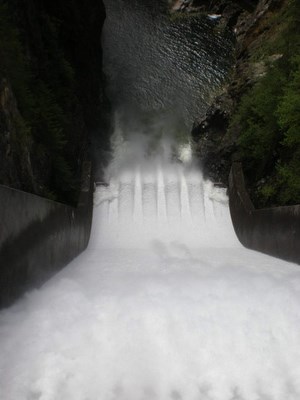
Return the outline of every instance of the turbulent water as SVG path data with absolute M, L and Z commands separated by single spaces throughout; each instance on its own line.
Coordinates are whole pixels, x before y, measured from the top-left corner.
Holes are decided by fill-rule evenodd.
M 130 149 L 123 143 L 108 173 L 109 186 L 99 186 L 96 191 L 92 238 L 88 250 L 41 288 L 26 295 L 19 303 L 0 314 L 0 399 L 7 400 L 277 400 L 298 400 L 300 396 L 300 272 L 298 266 L 242 248 L 235 237 L 230 220 L 225 191 L 203 180 L 201 172 L 194 168 L 188 156 L 189 148 L 181 148 L 178 155 L 184 162 L 171 161 L 168 143 L 161 144 L 165 151 L 158 155 L 146 156 L 143 161 L 130 157 Z
M 106 185 L 97 186 L 91 240 L 87 251 L 39 289 L 29 293 L 15 305 L 0 313 L 0 400 L 300 400 L 300 273 L 299 266 L 242 248 L 235 236 L 230 219 L 226 191 L 203 179 L 201 172 L 193 162 L 190 143 L 186 134 L 187 127 L 199 110 L 205 110 L 208 104 L 206 97 L 224 77 L 225 40 L 206 22 L 168 22 L 163 9 L 153 7 L 154 2 L 128 1 L 126 8 L 122 0 L 107 0 L 108 24 L 105 29 L 105 67 L 109 74 L 110 95 L 117 110 L 113 143 L 113 157 L 106 173 Z

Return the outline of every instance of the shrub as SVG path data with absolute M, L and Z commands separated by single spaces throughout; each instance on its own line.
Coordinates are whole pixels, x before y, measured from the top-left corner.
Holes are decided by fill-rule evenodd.
M 300 20 L 300 12 L 295 0 L 289 2 L 284 14 L 285 18 L 282 23 L 285 28 L 281 30 L 276 42 L 279 50 L 283 50 L 282 57 L 268 66 L 267 74 L 243 96 L 237 109 L 230 122 L 229 131 L 239 131 L 240 135 L 237 141 L 238 152 L 243 162 L 246 176 L 251 190 L 258 206 L 291 204 L 300 203 L 300 38 L 298 32 Z M 276 49 L 272 41 L 272 52 Z M 259 183 L 263 180 L 265 182 L 264 187 Z

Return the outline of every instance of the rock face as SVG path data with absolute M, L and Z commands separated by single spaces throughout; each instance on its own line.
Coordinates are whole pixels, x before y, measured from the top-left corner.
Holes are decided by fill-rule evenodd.
M 213 19 L 217 20 L 222 26 L 226 26 L 231 28 L 234 27 L 240 14 L 245 11 L 253 12 L 257 5 L 258 0 L 243 0 L 239 1 L 229 0 L 175 0 L 170 2 L 170 8 L 171 12 L 176 12 L 199 13 L 207 14 Z
M 4 4 L 0 4 L 0 33 L 3 40 L 0 44 L 0 168 L 0 183 L 12 187 L 59 200 L 64 202 L 75 203 L 80 186 L 81 166 L 88 153 L 91 141 L 96 141 L 101 149 L 107 148 L 109 143 L 107 115 L 109 111 L 109 105 L 104 93 L 103 86 L 101 36 L 105 15 L 104 4 L 99 0 L 89 0 L 84 3 L 78 0 L 70 0 L 62 2 L 57 0 L 12 0 Z
M 225 134 L 228 128 L 229 118 L 233 108 L 233 100 L 227 95 L 225 94 L 218 97 L 208 111 L 203 121 L 198 125 L 194 126 L 192 132 L 192 136 L 194 143 L 194 150 L 198 157 L 201 161 L 204 175 L 209 178 L 218 183 L 221 183 L 226 186 L 231 163 L 231 156 L 235 149 L 233 142 L 225 140 Z
M 9 186 L 11 182 L 20 187 L 23 185 L 26 187 L 35 189 L 35 185 L 31 163 L 31 144 L 25 137 L 23 141 L 18 141 L 17 136 L 20 130 L 20 125 L 24 124 L 24 122 L 17 106 L 17 102 L 10 84 L 5 78 L 0 83 L 0 129 L 1 133 L 0 138 L 0 180 L 4 185 Z
M 226 135 L 230 119 L 242 95 L 260 79 L 265 73 L 267 65 L 263 62 L 257 62 L 250 56 L 261 44 L 268 33 L 268 20 L 272 18 L 273 12 L 281 8 L 285 0 L 260 0 L 256 1 L 231 2 L 227 1 L 212 1 L 212 10 L 221 13 L 227 10 L 226 18 L 236 37 L 236 60 L 229 84 L 224 88 L 224 92 L 215 100 L 202 121 L 193 128 L 192 134 L 195 145 L 195 151 L 202 162 L 205 175 L 215 181 L 227 185 L 229 173 L 232 161 L 236 161 L 236 143 L 240 132 L 237 130 L 230 135 Z M 239 3 L 244 6 L 238 10 L 235 3 Z M 281 56 L 275 54 L 272 60 L 266 60 L 270 62 Z M 196 4 L 203 3 L 200 0 Z

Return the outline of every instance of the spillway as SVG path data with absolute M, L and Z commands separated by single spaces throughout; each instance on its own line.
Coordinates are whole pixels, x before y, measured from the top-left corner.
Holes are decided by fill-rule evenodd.
M 197 168 L 178 162 L 170 162 L 158 157 L 146 160 L 142 163 L 138 160 L 110 173 L 108 186 L 98 186 L 96 192 L 92 236 L 88 250 L 39 289 L 29 293 L 15 305 L 0 313 L 0 400 L 11 400 L 298 400 L 300 395 L 300 270 L 296 265 L 242 248 L 235 237 L 231 224 L 225 190 L 205 181 Z
M 237 241 L 230 223 L 227 197 L 223 188 L 216 188 L 210 181 L 204 181 L 201 172 L 195 169 L 186 169 L 180 164 L 164 164 L 157 160 L 152 160 L 147 164 L 124 169 L 117 177 L 112 177 L 109 186 L 99 186 L 95 194 L 94 231 L 90 246 L 113 247 L 132 247 L 142 248 L 149 245 L 153 240 L 174 243 L 178 241 L 187 246 L 201 247 L 205 246 L 210 247 L 213 242 L 215 247 L 225 247 L 232 244 L 237 245 Z M 98 226 L 102 226 L 99 233 Z
M 105 0 L 107 16 L 103 36 L 103 65 L 107 81 L 107 90 L 114 112 L 119 113 L 119 120 L 115 124 L 113 157 L 106 174 L 106 185 L 98 186 L 95 195 L 92 234 L 88 249 L 41 288 L 28 293 L 13 306 L 0 312 L 0 400 L 300 400 L 300 266 L 245 249 L 238 242 L 231 224 L 226 191 L 206 180 L 190 158 L 187 144 L 192 125 L 207 111 L 212 99 L 225 81 L 232 59 L 232 35 L 204 17 L 170 19 L 165 12 L 166 2 L 161 0 Z M 182 150 L 173 152 L 174 144 Z M 164 133 L 169 135 L 158 144 Z

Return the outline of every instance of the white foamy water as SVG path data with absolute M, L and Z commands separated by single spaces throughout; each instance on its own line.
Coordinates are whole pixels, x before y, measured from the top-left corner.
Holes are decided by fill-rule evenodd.
M 95 194 L 95 207 L 91 242 L 87 250 L 40 289 L 30 292 L 14 306 L 0 313 L 0 400 L 300 400 L 300 272 L 298 266 L 242 248 L 237 241 L 231 225 L 225 191 L 214 187 L 212 183 L 204 181 L 200 172 L 188 165 L 151 157 L 146 161 L 133 160 L 120 170 L 115 166 L 110 174 L 109 187 L 99 186 Z
M 94 233 L 91 240 L 90 247 L 95 248 L 99 246 L 107 248 L 126 248 L 130 247 L 141 248 L 148 248 L 153 241 L 161 241 L 165 243 L 173 243 L 177 241 L 186 246 L 199 247 L 218 247 L 239 246 L 231 226 L 227 199 L 224 188 L 215 188 L 211 182 L 204 181 L 201 172 L 195 169 L 187 168 L 181 163 L 169 164 L 156 159 L 137 166 L 128 167 L 118 175 L 111 178 L 109 186 L 99 186 L 95 194 Z

